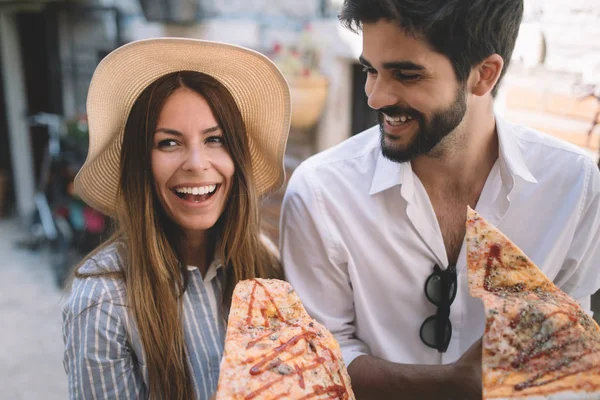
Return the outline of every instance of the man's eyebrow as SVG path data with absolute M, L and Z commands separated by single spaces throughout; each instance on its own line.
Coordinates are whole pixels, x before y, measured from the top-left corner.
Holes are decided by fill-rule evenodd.
M 391 62 L 386 62 L 383 64 L 383 68 L 389 70 L 397 69 L 398 70 L 424 71 L 426 68 L 423 66 L 410 61 L 393 61 Z M 359 58 L 359 62 L 363 65 L 367 67 L 372 68 L 371 64 L 362 54 Z
M 183 134 L 177 130 L 165 128 L 157 128 L 155 132 L 155 133 L 159 133 L 160 132 L 180 137 L 184 135 Z M 205 134 L 216 132 L 222 128 L 218 125 L 205 129 L 200 133 Z
M 395 62 L 385 62 L 383 65 L 384 69 L 395 69 L 406 70 L 421 71 L 425 70 L 425 67 L 421 65 L 416 64 L 410 61 L 399 61 Z
M 367 67 L 372 67 L 371 63 L 367 60 L 366 59 L 363 55 L 360 55 L 359 58 L 359 62 L 363 65 Z

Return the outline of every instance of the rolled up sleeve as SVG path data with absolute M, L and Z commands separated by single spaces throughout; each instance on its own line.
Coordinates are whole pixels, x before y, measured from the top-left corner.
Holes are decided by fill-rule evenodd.
M 294 173 L 290 180 L 283 200 L 280 227 L 280 250 L 286 278 L 295 289 L 309 314 L 333 333 L 341 348 L 345 364 L 349 365 L 356 357 L 368 353 L 368 347 L 355 336 L 356 331 L 354 323 L 355 315 L 352 286 L 345 261 L 330 228 L 332 222 L 324 210 L 323 201 L 314 172 L 302 164 Z

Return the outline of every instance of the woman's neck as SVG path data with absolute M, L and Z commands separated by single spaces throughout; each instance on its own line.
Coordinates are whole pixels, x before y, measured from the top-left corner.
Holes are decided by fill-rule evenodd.
M 213 252 L 213 245 L 206 231 L 200 234 L 196 233 L 184 233 L 181 243 L 181 255 L 186 266 L 196 266 L 204 277 L 212 258 Z

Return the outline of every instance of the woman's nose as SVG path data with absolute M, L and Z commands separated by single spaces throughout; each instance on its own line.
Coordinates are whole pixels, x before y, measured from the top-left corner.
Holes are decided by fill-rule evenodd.
M 210 164 L 210 160 L 207 152 L 200 148 L 195 148 L 187 150 L 183 166 L 183 169 L 190 171 L 199 170 L 205 170 L 209 168 Z

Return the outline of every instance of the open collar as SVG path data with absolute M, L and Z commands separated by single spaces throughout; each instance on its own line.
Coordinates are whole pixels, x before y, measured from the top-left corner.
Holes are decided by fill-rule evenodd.
M 203 279 L 204 282 L 211 282 L 217 275 L 218 271 L 224 267 L 224 264 L 219 260 L 214 260 L 209 266 Z M 191 271 L 196 271 L 198 270 L 197 266 L 187 266 L 188 271 L 193 272 Z
M 500 117 L 496 116 L 496 127 L 499 144 L 499 155 L 502 178 L 503 182 L 513 184 L 516 176 L 526 182 L 533 183 L 537 183 L 536 179 L 531 173 L 525 162 L 524 157 L 519 145 L 517 134 L 513 126 Z M 398 163 L 390 160 L 384 157 L 379 148 L 379 153 L 377 158 L 369 194 L 373 195 L 384 191 L 396 186 L 402 185 L 401 192 L 406 201 L 410 201 L 414 192 L 414 184 L 413 173 L 410 162 Z

